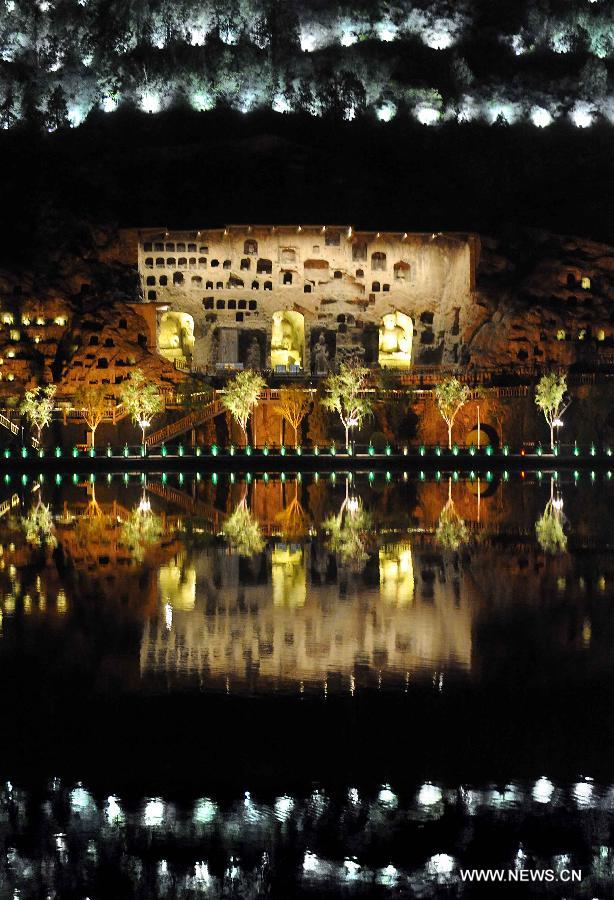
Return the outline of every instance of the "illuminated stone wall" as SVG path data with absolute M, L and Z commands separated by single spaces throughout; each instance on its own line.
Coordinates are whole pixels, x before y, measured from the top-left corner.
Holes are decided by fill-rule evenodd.
M 193 368 L 241 365 L 286 372 L 303 371 L 324 375 L 333 363 L 349 359 L 403 370 L 413 364 L 451 364 L 462 362 L 464 320 L 472 300 L 478 243 L 477 236 L 462 234 L 355 233 L 350 226 L 231 226 L 222 229 L 193 232 L 140 231 L 138 245 L 138 264 L 144 300 L 158 305 L 160 352 L 182 365 Z

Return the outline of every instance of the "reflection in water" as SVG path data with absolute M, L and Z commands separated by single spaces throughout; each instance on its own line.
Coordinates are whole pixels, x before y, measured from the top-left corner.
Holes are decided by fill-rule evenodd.
M 567 538 L 563 529 L 563 500 L 560 492 L 555 493 L 555 481 L 551 478 L 551 495 L 543 513 L 536 523 L 535 527 L 538 543 L 544 552 L 553 555 L 564 553 L 567 547 Z
M 164 674 L 166 686 L 179 689 L 183 679 L 194 679 L 201 689 L 233 691 L 349 691 L 369 686 L 403 688 L 415 673 L 444 685 L 452 674 L 485 676 L 513 658 L 522 659 L 528 642 L 538 639 L 545 672 L 563 671 L 548 663 L 549 654 L 566 659 L 579 650 L 589 650 L 594 665 L 609 666 L 606 643 L 610 623 L 603 620 L 595 638 L 594 616 L 604 617 L 606 607 L 591 608 L 591 596 L 609 597 L 614 579 L 608 547 L 610 515 L 606 490 L 595 493 L 592 483 L 568 488 L 552 481 L 547 502 L 540 482 L 413 482 L 407 479 L 345 477 L 341 472 L 334 478 L 261 478 L 247 482 L 219 477 L 136 482 L 43 484 L 35 500 L 24 490 L 27 517 L 20 519 L 12 497 L 0 522 L 0 593 L 3 633 L 16 635 L 11 625 L 16 614 L 78 612 L 86 597 L 131 611 L 113 614 L 119 631 L 137 622 L 141 648 L 125 644 L 143 690 L 161 687 L 149 677 Z M 522 646 L 511 646 L 508 631 L 524 615 Z M 562 495 L 565 490 L 571 547 L 563 531 Z M 93 629 L 87 638 L 102 642 Z M 600 515 L 587 515 L 602 503 Z
M 430 897 L 471 895 L 462 884 L 460 869 L 496 867 L 507 870 L 550 870 L 560 877 L 563 870 L 581 872 L 581 879 L 564 895 L 589 898 L 610 896 L 614 859 L 607 835 L 614 822 L 614 788 L 585 779 L 575 783 L 555 783 L 542 776 L 539 780 L 475 787 L 426 783 L 409 785 L 401 792 L 389 784 L 367 790 L 346 783 L 332 791 L 317 787 L 303 793 L 256 796 L 249 792 L 223 799 L 207 796 L 177 802 L 158 795 L 128 801 L 115 794 L 97 796 L 80 783 L 72 788 L 54 777 L 47 787 L 34 794 L 7 781 L 0 794 L 0 834 L 7 851 L 2 867 L 3 896 L 31 898 L 43 896 L 136 896 L 160 898 L 297 896 Z M 561 896 L 551 885 L 537 883 L 519 897 Z M 477 896 L 500 896 L 490 890 Z

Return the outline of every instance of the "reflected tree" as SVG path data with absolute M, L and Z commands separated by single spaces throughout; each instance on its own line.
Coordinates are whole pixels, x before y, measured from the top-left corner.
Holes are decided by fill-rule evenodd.
M 362 506 L 358 497 L 349 495 L 349 481 L 346 485 L 346 496 L 338 514 L 329 516 L 323 523 L 323 529 L 328 535 L 328 549 L 336 555 L 342 565 L 356 571 L 361 571 L 369 556 L 368 547 L 371 539 L 372 517 Z
M 222 530 L 222 534 L 232 550 L 241 556 L 249 557 L 262 552 L 265 542 L 262 536 L 259 523 L 251 514 L 247 506 L 245 497 L 225 521 Z
M 310 521 L 309 517 L 298 498 L 298 481 L 294 482 L 294 496 L 283 510 L 276 515 L 276 521 L 280 523 L 282 536 L 285 541 L 291 542 L 295 542 L 305 537 L 308 531 Z
M 55 533 L 55 528 L 50 507 L 43 503 L 39 494 L 38 502 L 30 511 L 28 515 L 21 518 L 21 524 L 25 534 L 26 541 L 31 545 L 42 549 L 47 548 L 52 549 L 57 546 L 57 539 Z
M 551 495 L 542 515 L 535 524 L 536 537 L 539 544 L 544 553 L 554 556 L 565 553 L 567 549 L 567 538 L 564 532 L 563 500 L 560 495 L 555 495 L 554 488 L 554 481 L 551 481 Z
M 137 562 L 142 561 L 148 548 L 160 541 L 164 532 L 162 518 L 151 511 L 151 506 L 144 489 L 141 500 L 137 506 L 133 508 L 128 518 L 122 525 L 120 535 L 121 542 L 128 548 L 133 559 Z
M 448 486 L 448 499 L 440 514 L 436 532 L 436 539 L 441 546 L 449 550 L 457 550 L 463 544 L 467 543 L 469 539 L 469 531 L 464 521 L 457 511 L 451 493 L 451 479 L 449 479 Z

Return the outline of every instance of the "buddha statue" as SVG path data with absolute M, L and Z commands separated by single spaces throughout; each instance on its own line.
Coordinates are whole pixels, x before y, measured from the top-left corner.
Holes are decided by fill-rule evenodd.
M 302 365 L 302 352 L 301 341 L 289 313 L 276 314 L 273 318 L 273 324 L 271 340 L 271 362 L 273 366 L 280 365 L 288 366 L 290 365 Z
M 383 366 L 407 366 L 411 363 L 412 327 L 411 319 L 403 313 L 395 312 L 383 315 L 379 335 L 379 363 Z

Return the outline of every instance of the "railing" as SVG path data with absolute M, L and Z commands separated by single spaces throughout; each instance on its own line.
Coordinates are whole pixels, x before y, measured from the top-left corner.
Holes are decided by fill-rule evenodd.
M 0 414 L 0 425 L 9 430 L 15 435 L 19 435 L 20 429 L 18 425 L 2 414 Z
M 149 448 L 155 446 L 189 430 L 206 421 L 220 414 L 224 409 L 220 401 L 214 400 L 199 410 L 191 413 L 184 417 L 150 434 L 145 440 L 145 446 Z
M 20 504 L 20 499 L 18 494 L 14 493 L 9 500 L 5 500 L 4 502 L 0 503 L 0 518 L 7 514 L 11 509 Z

